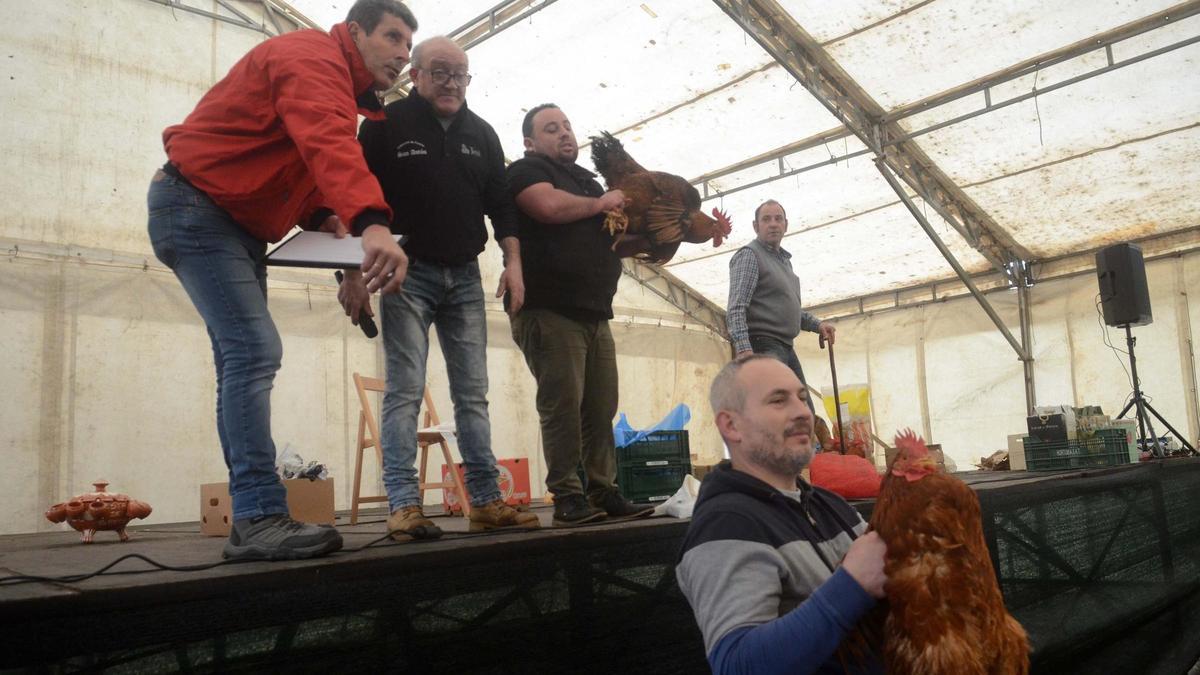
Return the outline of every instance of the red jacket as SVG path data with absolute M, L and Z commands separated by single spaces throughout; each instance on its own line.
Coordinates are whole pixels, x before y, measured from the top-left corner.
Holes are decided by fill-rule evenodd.
M 391 213 L 378 182 L 368 168 L 356 136 L 359 113 L 373 119 L 382 119 L 381 108 L 370 90 L 374 82 L 344 24 L 336 24 L 329 35 L 316 30 L 303 30 L 271 38 L 252 49 L 206 94 L 183 123 L 167 128 L 162 135 L 168 158 L 195 187 L 203 191 L 258 240 L 277 242 L 297 223 L 306 223 L 318 207 L 328 206 L 357 233 L 371 223 L 390 225 Z M 361 109 L 356 99 L 362 95 L 369 105 Z

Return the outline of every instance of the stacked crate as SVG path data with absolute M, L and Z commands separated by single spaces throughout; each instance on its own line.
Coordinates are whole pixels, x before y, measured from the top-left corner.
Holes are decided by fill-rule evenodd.
M 617 449 L 617 483 L 622 496 L 633 502 L 660 502 L 670 498 L 681 486 L 685 477 L 691 470 L 690 451 L 687 431 L 682 430 L 652 432 L 643 439 Z

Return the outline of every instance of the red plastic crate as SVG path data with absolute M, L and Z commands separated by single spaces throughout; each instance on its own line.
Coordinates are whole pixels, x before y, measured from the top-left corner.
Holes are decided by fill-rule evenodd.
M 502 499 L 511 506 L 526 505 L 531 504 L 531 498 L 528 460 L 523 458 L 497 460 L 498 479 Z M 448 512 L 461 512 L 462 507 L 455 492 L 443 488 L 443 508 Z M 442 465 L 442 482 L 451 482 L 448 466 Z M 455 467 L 461 479 L 464 471 L 462 463 L 457 463 Z

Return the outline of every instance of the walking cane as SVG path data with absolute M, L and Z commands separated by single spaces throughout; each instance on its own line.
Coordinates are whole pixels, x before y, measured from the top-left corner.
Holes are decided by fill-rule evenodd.
M 842 420 L 834 356 L 834 352 L 832 342 L 829 342 L 828 347 L 833 390 L 834 391 L 835 411 L 838 428 L 839 445 L 840 454 L 846 455 L 846 450 L 845 431 Z M 826 349 L 826 339 L 823 334 L 819 336 L 819 344 L 821 349 Z

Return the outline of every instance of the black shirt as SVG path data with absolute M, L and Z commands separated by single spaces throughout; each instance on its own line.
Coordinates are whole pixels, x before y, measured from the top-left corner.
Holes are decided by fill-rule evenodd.
M 603 227 L 604 213 L 566 224 L 543 224 L 517 208 L 517 217 L 525 290 L 525 307 L 553 310 L 576 320 L 607 320 L 612 318 L 612 301 L 622 269 L 619 257 L 612 251 L 613 239 Z M 513 197 L 536 183 L 549 183 L 555 188 L 578 196 L 599 197 L 605 192 L 592 173 L 575 164 L 564 165 L 538 153 L 526 152 L 525 157 L 508 166 L 509 188 Z
M 379 180 L 393 213 L 392 232 L 409 236 L 404 249 L 409 256 L 446 265 L 458 265 L 473 261 L 484 249 L 487 238 L 483 215 L 490 217 L 497 241 L 516 234 L 516 212 L 506 185 L 503 151 L 494 128 L 464 105 L 444 130 L 430 103 L 413 90 L 407 98 L 387 105 L 385 121 L 364 120 L 358 134 L 369 167 Z

